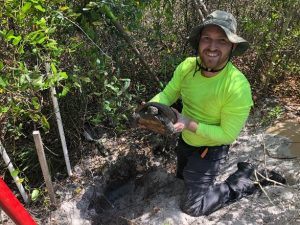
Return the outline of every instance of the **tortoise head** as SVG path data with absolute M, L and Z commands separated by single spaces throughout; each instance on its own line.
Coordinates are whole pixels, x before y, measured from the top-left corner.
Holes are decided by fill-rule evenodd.
M 153 106 L 148 106 L 146 112 L 146 114 L 153 115 L 158 115 L 159 110 L 158 109 L 157 107 Z

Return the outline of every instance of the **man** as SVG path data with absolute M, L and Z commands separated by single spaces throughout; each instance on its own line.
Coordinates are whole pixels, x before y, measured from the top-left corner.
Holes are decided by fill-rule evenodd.
M 238 163 L 238 170 L 222 183 L 213 184 L 219 172 L 221 164 L 228 155 L 229 146 L 238 136 L 248 117 L 253 102 L 249 83 L 245 77 L 230 61 L 231 57 L 243 54 L 249 46 L 248 42 L 236 34 L 237 23 L 232 14 L 217 10 L 208 16 L 203 23 L 192 30 L 189 40 L 192 46 L 198 53 L 198 57 L 190 57 L 185 60 L 176 68 L 173 77 L 164 90 L 151 99 L 150 102 L 159 102 L 170 106 L 181 96 L 183 107 L 181 114 L 177 112 L 178 121 L 174 126 L 176 131 L 182 133 L 177 146 L 177 177 L 185 180 L 186 192 L 182 201 L 181 208 L 184 212 L 192 216 L 207 215 L 229 203 L 239 199 L 254 192 L 258 187 L 249 179 L 255 170 L 251 164 L 244 162 Z

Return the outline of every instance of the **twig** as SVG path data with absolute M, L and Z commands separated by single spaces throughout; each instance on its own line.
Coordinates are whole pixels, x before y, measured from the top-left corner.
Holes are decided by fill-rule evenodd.
M 255 183 L 259 185 L 260 188 L 267 197 L 271 204 L 275 206 L 274 202 L 271 199 L 266 191 L 262 186 L 260 183 L 257 175 L 258 175 L 262 178 L 266 180 L 266 181 L 273 182 L 273 183 L 281 186 L 290 188 L 290 187 L 281 183 L 271 179 L 268 177 L 267 164 L 267 156 L 268 154 L 266 149 L 264 136 L 265 135 L 261 134 L 263 150 L 264 154 L 264 169 L 266 176 L 263 175 L 256 170 L 255 169 L 254 174 L 256 179 Z
M 256 182 L 259 186 L 260 188 L 264 193 L 267 197 L 270 202 L 271 202 L 271 204 L 275 206 L 274 202 L 271 200 L 269 196 L 260 183 L 259 180 L 257 176 L 258 173 L 255 169 L 254 173 L 255 177 L 257 182 Z
M 288 187 L 290 187 L 286 185 L 271 179 L 267 177 L 266 177 L 257 171 L 256 170 L 256 174 L 260 175 L 259 176 L 267 181 L 272 182 L 275 184 L 280 185 L 278 186 Z
M 197 0 L 193 0 L 194 5 L 198 13 L 201 20 L 204 21 L 204 19 L 205 19 L 203 14 L 200 8 L 199 4 Z
M 58 154 L 57 154 L 52 151 L 43 143 L 43 147 L 52 154 L 58 157 L 60 155 Z
M 263 147 L 264 157 L 264 167 L 265 173 L 268 179 L 267 167 L 267 165 L 266 161 L 267 161 L 266 157 L 267 155 L 265 143 L 264 134 L 261 134 L 262 143 Z
M 267 178 L 260 173 L 256 170 L 254 172 L 256 179 L 255 183 L 259 185 L 260 189 L 262 190 L 269 200 L 273 205 L 279 207 L 279 205 L 274 205 L 274 203 L 270 198 L 265 190 L 260 183 L 258 179 L 258 178 L 257 174 L 258 175 L 264 179 L 270 182 L 274 182 L 273 183 L 287 188 L 296 190 L 296 188 L 292 188 L 289 186 L 285 185 L 281 183 L 268 178 Z M 285 205 L 281 202 L 278 203 L 281 205 L 281 209 L 286 209 Z
M 208 14 L 208 12 L 207 8 L 204 3 L 203 0 L 198 0 L 199 5 L 201 6 L 204 12 L 204 13 L 205 18 Z
M 101 49 L 99 45 L 97 45 L 87 33 L 76 23 L 67 17 L 65 16 L 61 13 L 59 13 L 60 16 L 68 21 L 77 27 L 87 38 L 91 41 L 93 45 L 97 47 L 102 54 L 111 59 L 113 58 L 111 57 Z

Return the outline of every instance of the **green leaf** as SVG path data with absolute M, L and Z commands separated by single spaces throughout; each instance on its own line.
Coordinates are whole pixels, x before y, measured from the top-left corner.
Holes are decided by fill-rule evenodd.
M 51 69 L 54 75 L 58 74 L 57 73 L 57 70 L 54 63 L 51 63 Z
M 124 87 L 121 89 L 124 91 L 128 89 L 130 85 L 131 80 L 129 79 L 121 79 L 119 80 L 124 81 Z
M 90 83 L 91 81 L 89 77 L 80 77 L 80 80 L 84 81 L 86 83 Z
M 32 82 L 33 86 L 38 88 L 42 88 L 44 84 L 43 79 L 43 78 L 44 77 L 41 76 L 37 77 L 38 78 L 32 80 Z
M 8 112 L 9 108 L 10 107 L 0 107 L 0 113 L 4 113 Z
M 52 50 L 58 50 L 56 41 L 52 40 L 50 42 L 45 45 L 44 46 L 49 49 Z
M 24 46 L 21 45 L 18 49 L 18 53 L 22 54 L 26 51 L 24 51 Z
M 36 201 L 40 194 L 40 191 L 38 189 L 34 189 L 31 194 L 31 199 L 32 201 Z
M 39 114 L 31 114 L 30 117 L 34 122 L 38 122 L 40 119 L 41 118 Z
M 16 169 L 11 172 L 11 176 L 14 178 L 17 177 L 20 171 L 17 169 Z
M 28 74 L 22 74 L 20 78 L 20 84 L 22 85 L 28 83 L 30 83 L 31 80 Z
M 109 101 L 105 101 L 104 103 L 104 107 L 105 111 L 109 112 L 113 109 L 110 107 L 110 102 Z
M 28 34 L 26 38 L 28 40 L 30 40 L 30 42 L 36 41 L 35 40 L 38 35 L 40 35 L 41 31 L 39 30 L 37 31 L 35 31 Z
M 37 20 L 36 24 L 42 27 L 46 27 L 46 21 L 44 17 L 43 17 L 38 21 Z
M 8 37 L 7 35 L 7 40 L 9 41 L 16 38 L 17 37 L 13 35 L 9 35 Z
M 20 178 L 16 181 L 21 184 L 22 183 L 24 182 L 24 178 Z
M 41 120 L 42 125 L 44 130 L 49 130 L 50 129 L 50 125 L 47 119 L 44 115 L 42 115 Z
M 42 44 L 46 39 L 48 37 L 43 37 L 38 40 L 37 41 L 38 44 Z
M 31 101 L 33 105 L 35 110 L 36 110 L 40 109 L 40 105 L 38 101 L 38 98 L 37 97 L 33 97 Z
M 103 94 L 102 93 L 94 92 L 93 94 L 99 97 L 101 97 Z
M 0 34 L 2 37 L 6 37 L 7 32 L 4 28 L 4 30 L 0 30 Z
M 59 81 L 62 80 L 64 80 L 68 78 L 68 76 L 66 72 L 59 72 L 58 76 L 59 74 Z
M 7 85 L 7 83 L 5 81 L 5 79 L 4 81 L 2 77 L 0 77 L 0 87 L 6 87 Z
M 17 36 L 15 37 L 14 38 L 14 39 L 12 43 L 14 44 L 12 45 L 18 45 L 22 38 L 21 36 Z
M 81 92 L 81 86 L 78 82 L 74 82 L 74 86 L 80 89 Z
M 114 85 L 108 84 L 105 86 L 109 88 L 116 93 L 119 92 L 119 88 L 117 87 L 112 86 Z
M 65 86 L 64 86 L 62 91 L 59 95 L 59 97 L 62 97 L 66 96 L 70 89 L 69 87 Z
M 14 31 L 13 30 L 9 30 L 9 31 L 10 32 L 6 33 L 6 37 L 4 37 L 8 40 L 11 40 L 14 36 Z
M 26 3 L 25 4 L 22 8 L 21 10 L 24 14 L 31 8 L 32 4 L 33 3 L 28 2 Z
M 64 11 L 70 8 L 67 6 L 62 6 L 60 7 L 59 8 L 60 11 Z
M 36 5 L 33 7 L 42 12 L 43 12 L 47 11 L 40 5 Z

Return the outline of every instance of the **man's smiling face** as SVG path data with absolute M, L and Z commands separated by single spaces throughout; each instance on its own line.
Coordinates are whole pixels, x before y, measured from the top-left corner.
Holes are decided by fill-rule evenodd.
M 215 25 L 210 25 L 208 26 L 203 28 L 203 29 L 200 35 L 199 48 L 199 55 L 203 66 L 212 69 L 216 70 L 221 68 L 225 66 L 232 50 L 235 45 L 230 42 L 225 33 L 219 26 Z

